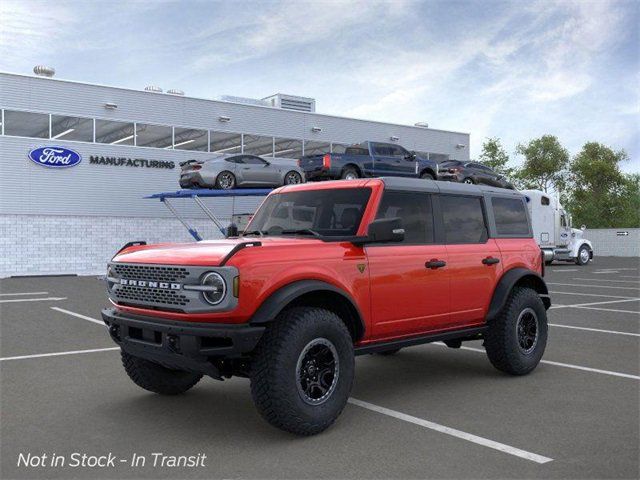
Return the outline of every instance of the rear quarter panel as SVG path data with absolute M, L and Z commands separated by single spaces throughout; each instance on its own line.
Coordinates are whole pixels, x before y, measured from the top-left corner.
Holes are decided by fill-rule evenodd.
M 497 238 L 495 241 L 501 253 L 504 272 L 517 267 L 526 268 L 542 275 L 542 261 L 540 248 L 533 238 Z

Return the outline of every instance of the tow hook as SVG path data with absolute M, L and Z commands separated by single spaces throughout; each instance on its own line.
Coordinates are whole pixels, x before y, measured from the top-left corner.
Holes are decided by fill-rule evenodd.
M 109 327 L 109 333 L 114 340 L 119 342 L 121 340 L 120 335 L 120 330 L 119 325 L 113 324 L 112 323 Z
M 168 336 L 167 334 L 167 343 L 169 350 L 175 353 L 178 353 L 179 351 L 178 339 L 177 336 L 169 334 Z

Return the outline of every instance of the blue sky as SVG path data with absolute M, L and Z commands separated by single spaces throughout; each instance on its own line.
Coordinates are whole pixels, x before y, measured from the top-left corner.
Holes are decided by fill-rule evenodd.
M 616 149 L 626 149 L 631 159 L 623 169 L 640 173 L 640 71 L 640 1 L 447 1 L 314 1 L 310 2 L 242 1 L 57 1 L 1 0 L 0 5 L 0 70 L 28 74 L 36 63 L 55 66 L 57 77 L 140 89 L 149 84 L 181 89 L 191 96 L 213 98 L 224 94 L 260 98 L 278 92 L 315 97 L 318 112 L 406 124 L 425 121 L 433 128 L 471 132 L 471 156 L 477 156 L 485 136 L 499 136 L 513 158 L 516 144 L 546 133 L 555 134 L 573 155 L 587 141 L 600 141 Z

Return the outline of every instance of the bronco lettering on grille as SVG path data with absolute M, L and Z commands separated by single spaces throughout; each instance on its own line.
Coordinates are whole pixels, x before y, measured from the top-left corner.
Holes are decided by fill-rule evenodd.
M 154 288 L 173 290 L 180 290 L 182 287 L 182 285 L 178 283 L 173 283 L 152 281 L 140 280 L 132 280 L 122 278 L 124 279 L 120 279 L 120 285 L 128 285 L 141 287 Z

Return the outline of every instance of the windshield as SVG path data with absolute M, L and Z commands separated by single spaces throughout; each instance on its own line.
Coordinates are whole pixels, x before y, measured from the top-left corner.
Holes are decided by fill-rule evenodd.
M 257 212 L 248 226 L 244 234 L 265 235 L 297 235 L 332 236 L 351 236 L 356 235 L 363 213 L 371 194 L 371 188 L 351 188 L 347 189 L 334 189 L 312 190 L 280 193 L 269 196 Z

